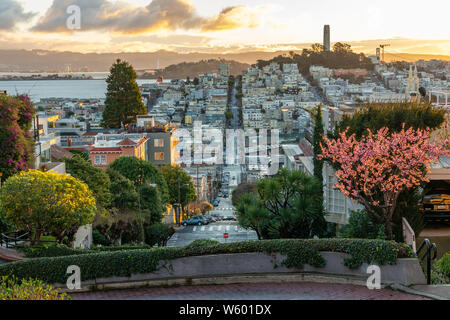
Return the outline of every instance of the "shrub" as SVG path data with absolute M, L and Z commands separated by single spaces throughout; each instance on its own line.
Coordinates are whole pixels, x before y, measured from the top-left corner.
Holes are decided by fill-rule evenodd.
M 412 253 L 409 247 L 393 242 L 374 240 L 327 239 L 318 240 L 282 240 L 250 241 L 189 248 L 166 248 L 101 252 L 89 251 L 85 254 L 52 258 L 43 258 L 26 260 L 7 264 L 0 266 L 0 275 L 15 276 L 19 278 L 32 277 L 50 283 L 65 283 L 67 279 L 66 271 L 68 266 L 77 265 L 82 269 L 82 280 L 90 280 L 111 277 L 128 277 L 134 274 L 145 274 L 157 271 L 160 262 L 186 257 L 223 254 L 230 254 L 260 252 L 269 254 L 280 253 L 286 256 L 286 260 L 281 264 L 294 268 L 301 268 L 306 264 L 318 267 L 324 267 L 325 261 L 319 252 L 324 251 L 349 253 L 351 257 L 344 262 L 350 268 L 357 268 L 363 263 L 375 263 L 379 265 L 394 264 L 398 258 L 412 257 Z
M 200 248 L 211 247 L 222 244 L 219 241 L 210 239 L 197 239 L 185 247 L 187 249 Z
M 432 277 L 432 283 L 435 284 L 450 284 L 450 253 L 446 253 L 444 256 L 435 263 L 432 269 L 431 275 Z
M 96 245 L 106 246 L 110 245 L 110 243 L 106 237 L 100 232 L 96 229 L 93 229 L 92 233 L 93 237 L 93 243 Z
M 349 219 L 349 223 L 342 228 L 339 234 L 340 238 L 370 239 L 385 239 L 384 232 L 384 226 L 376 223 L 373 217 L 365 210 L 360 210 L 356 211 L 352 211 Z
M 158 223 L 151 226 L 146 229 L 145 234 L 145 243 L 153 247 L 154 245 L 158 245 L 160 247 L 166 246 L 167 243 L 170 238 L 175 232 L 173 228 L 166 225 L 162 223 Z
M 45 284 L 41 281 L 37 280 L 25 280 L 19 281 L 15 278 L 1 277 L 0 280 L 0 300 L 70 300 L 70 297 L 66 294 L 60 294 L 59 291 L 55 289 L 51 286 Z
M 446 253 L 441 259 L 436 262 L 436 267 L 439 271 L 445 275 L 445 276 L 450 277 L 450 253 Z

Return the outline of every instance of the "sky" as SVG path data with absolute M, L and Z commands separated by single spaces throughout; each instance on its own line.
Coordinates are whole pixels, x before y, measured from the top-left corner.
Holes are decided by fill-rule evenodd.
M 375 1 L 351 0 L 264 0 L 0 0 L 0 47 L 4 49 L 40 49 L 83 52 L 143 52 L 161 50 L 171 50 L 179 52 L 239 52 L 255 50 L 269 51 L 299 49 L 311 43 L 323 41 L 323 24 L 331 24 L 332 42 L 340 41 L 354 43 L 360 51 L 375 50 L 377 41 L 368 42 L 364 40 L 392 39 L 391 52 L 421 53 L 450 55 L 450 23 L 448 19 L 450 1 L 446 0 L 379 0 Z M 73 12 L 67 13 L 67 8 L 74 4 L 80 8 L 80 30 L 67 29 L 67 21 Z

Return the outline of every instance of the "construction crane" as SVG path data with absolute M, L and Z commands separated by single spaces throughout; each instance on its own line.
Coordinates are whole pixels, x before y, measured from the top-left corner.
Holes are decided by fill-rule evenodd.
M 381 50 L 382 48 L 382 62 L 385 62 L 385 47 L 389 47 L 391 45 L 389 44 L 383 44 L 381 45 L 380 46 Z

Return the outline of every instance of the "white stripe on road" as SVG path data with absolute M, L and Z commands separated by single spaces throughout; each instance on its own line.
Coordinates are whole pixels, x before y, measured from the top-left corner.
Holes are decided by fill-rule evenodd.
M 229 231 L 230 230 L 230 226 L 226 226 L 226 230 Z
M 222 230 L 222 226 L 218 226 L 218 231 L 221 231 Z
M 205 226 L 202 226 L 201 229 L 201 231 L 204 231 L 205 230 Z
M 196 228 L 198 227 L 194 226 L 193 231 L 194 232 L 198 229 Z

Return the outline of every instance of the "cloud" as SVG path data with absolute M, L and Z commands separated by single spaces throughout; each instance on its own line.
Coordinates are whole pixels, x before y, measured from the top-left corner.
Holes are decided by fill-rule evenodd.
M 70 5 L 78 5 L 81 10 L 81 31 L 99 30 L 122 34 L 139 34 L 158 31 L 191 30 L 195 29 L 204 32 L 210 32 L 243 28 L 256 28 L 259 24 L 259 17 L 263 11 L 263 7 L 253 9 L 247 6 L 241 5 L 227 7 L 218 14 L 211 18 L 199 16 L 190 0 L 154 0 L 144 7 L 137 7 L 123 1 L 97 0 L 54 0 L 52 5 L 34 27 L 32 31 L 45 32 L 73 32 L 66 27 L 66 22 L 69 16 L 66 11 Z
M 25 12 L 21 4 L 14 0 L 0 0 L 0 30 L 11 30 L 19 23 L 26 22 L 30 20 L 35 14 L 30 12 Z

